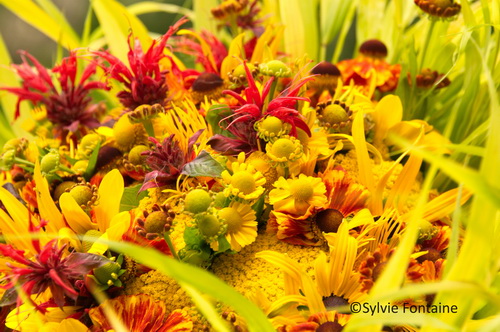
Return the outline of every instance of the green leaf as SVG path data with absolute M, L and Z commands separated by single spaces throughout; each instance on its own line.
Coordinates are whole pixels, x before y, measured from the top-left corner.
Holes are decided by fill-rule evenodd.
M 124 192 L 120 203 L 120 212 L 127 211 L 128 211 L 137 207 L 142 199 L 148 195 L 148 191 L 146 190 L 139 193 L 140 187 L 141 189 L 142 184 L 138 184 L 138 185 L 132 187 L 128 187 L 124 188 Z
M 262 332 L 275 331 L 263 312 L 253 303 L 208 271 L 178 261 L 153 249 L 121 242 L 105 241 L 112 250 L 122 253 L 142 264 L 158 271 L 174 279 L 182 286 L 188 285 L 199 292 L 210 296 L 233 308 L 248 324 L 249 331 Z M 203 306 L 214 305 L 206 301 Z
M 66 26 L 57 21 L 45 11 L 39 7 L 31 0 L 18 0 L 14 1 L 8 0 L 0 0 L 0 4 L 4 5 L 8 9 L 20 18 L 40 31 L 64 47 L 69 50 L 79 47 L 80 43 L 74 32 L 66 30 Z
M 150 1 L 144 1 L 132 4 L 127 7 L 130 13 L 137 15 L 152 13 L 158 12 L 162 12 L 178 14 L 185 16 L 191 20 L 194 20 L 194 12 L 191 10 L 177 5 L 171 4 L 161 3 Z
M 102 28 L 110 50 L 116 57 L 125 62 L 127 58 L 127 54 L 129 50 L 128 38 L 130 31 L 134 37 L 139 39 L 144 48 L 151 43 L 151 39 L 143 23 L 124 6 L 115 0 L 91 0 L 91 4 Z
M 182 174 L 187 175 L 193 177 L 200 176 L 215 177 L 219 177 L 224 169 L 220 163 L 213 158 L 207 151 L 203 150 L 194 160 L 188 163 L 183 167 Z
M 100 141 L 94 149 L 89 159 L 89 160 L 86 171 L 83 175 L 86 180 L 89 181 L 92 176 L 94 172 L 97 161 L 101 144 Z
M 232 114 L 231 110 L 230 110 L 229 106 L 225 105 L 212 105 L 207 112 L 206 117 L 205 117 L 214 134 L 219 134 L 227 136 L 228 131 L 220 127 L 219 122 L 226 117 Z

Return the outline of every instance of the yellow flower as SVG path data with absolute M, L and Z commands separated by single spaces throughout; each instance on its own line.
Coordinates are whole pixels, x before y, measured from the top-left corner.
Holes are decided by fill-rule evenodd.
M 317 207 L 321 207 L 327 203 L 326 192 L 326 188 L 320 178 L 313 177 L 300 174 L 298 178 L 285 180 L 282 176 L 274 184 L 275 189 L 272 190 L 269 195 L 270 203 L 274 205 L 274 211 L 281 211 L 297 215 L 303 215 L 310 209 Z
M 96 327 L 100 328 L 99 331 L 109 331 L 117 323 L 126 330 L 131 332 L 156 331 L 192 331 L 193 325 L 186 312 L 179 310 L 175 310 L 167 315 L 165 303 L 156 301 L 151 297 L 144 294 L 139 295 L 123 295 L 113 299 L 106 300 L 98 307 L 90 309 L 89 315 Z M 116 315 L 112 321 L 108 316 L 110 310 L 114 311 Z
M 117 169 L 115 169 L 105 175 L 99 187 L 98 191 L 99 197 L 97 205 L 92 207 L 93 219 L 81 208 L 70 193 L 63 193 L 59 199 L 59 203 L 63 214 L 66 221 L 69 226 L 76 234 L 84 235 L 91 230 L 94 234 L 98 234 L 95 230 L 101 233 L 100 239 L 106 239 L 114 241 L 120 241 L 122 236 L 130 226 L 130 215 L 128 211 L 119 213 L 121 199 L 124 189 L 123 177 Z M 107 246 L 94 239 L 90 239 L 96 241 L 88 251 L 90 253 L 102 254 L 107 250 Z
M 266 181 L 261 172 L 257 171 L 253 165 L 244 163 L 244 153 L 240 153 L 237 162 L 232 162 L 232 176 L 227 170 L 223 171 L 221 175 L 227 186 L 223 193 L 228 197 L 233 196 L 248 200 L 258 199 L 264 192 L 264 185 Z
M 293 161 L 299 160 L 303 153 L 303 149 L 301 141 L 292 136 L 285 135 L 272 142 L 269 142 L 266 146 L 266 152 L 269 157 L 275 162 L 279 164 L 286 165 L 290 162 L 295 162 Z
M 226 222 L 227 226 L 226 238 L 229 242 L 232 250 L 239 251 L 245 246 L 254 242 L 257 236 L 257 224 L 255 211 L 251 207 L 250 205 L 233 202 L 230 206 L 222 209 L 218 213 L 218 217 Z

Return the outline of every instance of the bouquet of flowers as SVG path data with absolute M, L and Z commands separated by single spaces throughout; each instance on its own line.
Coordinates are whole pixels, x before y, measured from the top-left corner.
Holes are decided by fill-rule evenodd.
M 496 330 L 500 327 L 499 287 L 500 187 L 499 81 L 500 7 L 497 1 L 416 0 L 412 2 L 372 0 L 340 1 L 223 0 L 196 1 L 188 8 L 155 2 L 138 2 L 127 7 L 115 0 L 91 0 L 82 36 L 78 36 L 52 1 L 0 2 L 17 15 L 59 43 L 62 52 L 50 69 L 27 51 L 20 51 L 21 62 L 13 65 L 0 38 L 0 103 L 3 146 L 0 159 L 0 315 L 5 331 L 423 331 Z M 161 11 L 181 13 L 159 36 L 148 32 L 138 15 Z

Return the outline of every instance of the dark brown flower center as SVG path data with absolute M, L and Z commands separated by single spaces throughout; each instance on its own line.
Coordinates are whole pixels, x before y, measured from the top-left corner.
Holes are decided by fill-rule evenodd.
M 316 223 L 318 227 L 322 232 L 329 233 L 333 233 L 337 231 L 344 217 L 340 211 L 333 209 L 328 209 L 318 213 L 316 216 Z
M 326 322 L 322 324 L 316 329 L 316 332 L 336 332 L 341 331 L 343 330 L 343 326 L 336 322 Z
M 338 76 L 341 74 L 338 68 L 334 65 L 329 62 L 325 61 L 323 61 L 319 63 L 311 70 L 311 74 L 327 75 L 334 76 Z
M 375 39 L 371 39 L 373 40 L 368 40 L 361 44 L 359 51 L 361 54 L 372 57 L 380 58 L 384 58 L 387 56 L 388 52 L 387 48 L 385 44 L 379 40 Z
M 338 307 L 345 306 L 349 305 L 348 301 L 342 297 L 334 295 L 331 295 L 327 297 L 323 297 L 323 302 L 326 308 L 334 308 Z
M 212 91 L 223 86 L 223 81 L 221 77 L 214 73 L 208 73 L 206 72 L 201 74 L 200 75 L 193 83 L 192 88 L 193 91 L 198 92 L 204 93 Z

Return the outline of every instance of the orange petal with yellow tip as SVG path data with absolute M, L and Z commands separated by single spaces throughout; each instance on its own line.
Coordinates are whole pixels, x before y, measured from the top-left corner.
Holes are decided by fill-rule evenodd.
M 93 229 L 97 229 L 97 225 L 91 222 L 90 218 L 82 209 L 76 202 L 70 193 L 63 193 L 60 198 L 59 201 L 60 206 L 66 220 L 71 229 L 77 233 L 83 235 L 88 231 Z
M 40 216 L 45 220 L 50 221 L 45 228 L 50 233 L 57 233 L 59 229 L 66 226 L 63 219 L 63 216 L 59 210 L 51 197 L 47 181 L 42 175 L 40 169 L 40 164 L 37 162 L 34 169 L 34 178 L 36 185 L 36 193 Z
M 95 214 L 97 224 L 100 231 L 104 232 L 109 228 L 111 220 L 115 215 L 119 213 L 120 203 L 124 190 L 124 181 L 122 175 L 117 169 L 114 169 L 106 174 L 103 179 L 98 190 L 99 196 L 99 203 L 93 210 Z

